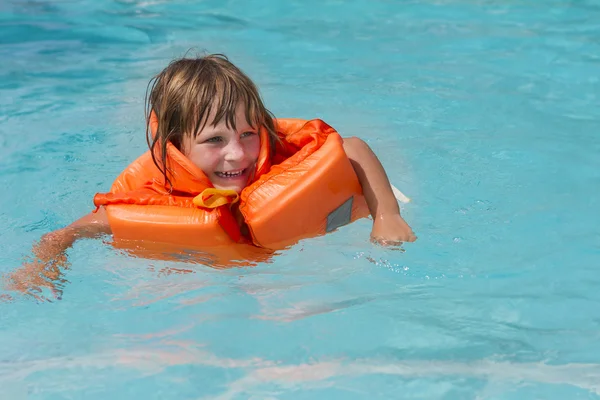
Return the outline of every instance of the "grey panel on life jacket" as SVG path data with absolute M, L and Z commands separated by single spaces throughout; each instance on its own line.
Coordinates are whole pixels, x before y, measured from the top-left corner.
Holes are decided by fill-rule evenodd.
M 330 232 L 338 228 L 351 222 L 352 209 L 353 203 L 353 195 L 341 205 L 329 214 L 327 218 L 326 232 Z

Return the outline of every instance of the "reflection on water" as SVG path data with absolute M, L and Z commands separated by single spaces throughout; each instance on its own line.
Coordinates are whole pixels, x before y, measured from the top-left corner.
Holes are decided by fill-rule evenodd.
M 59 393 L 63 390 L 74 390 L 81 386 L 81 379 L 92 373 L 102 376 L 103 370 L 118 368 L 124 372 L 132 370 L 145 377 L 158 376 L 167 369 L 179 366 L 198 365 L 227 370 L 242 370 L 242 377 L 223 387 L 220 393 L 210 398 L 222 400 L 235 399 L 260 391 L 273 397 L 293 390 L 305 390 L 335 386 L 339 379 L 345 377 L 356 379 L 373 375 L 393 376 L 397 378 L 430 381 L 432 386 L 454 378 L 483 380 L 487 382 L 475 396 L 488 396 L 508 390 L 515 385 L 532 385 L 539 384 L 568 385 L 600 395 L 600 364 L 584 364 L 552 365 L 544 363 L 515 363 L 486 359 L 467 363 L 448 361 L 412 360 L 395 360 L 388 358 L 331 359 L 327 361 L 317 361 L 301 364 L 289 364 L 284 362 L 259 358 L 245 359 L 224 358 L 216 355 L 204 346 L 191 342 L 179 342 L 165 340 L 151 347 L 135 347 L 104 352 L 98 352 L 83 356 L 50 358 L 19 362 L 0 362 L 0 382 L 4 388 L 11 383 L 22 381 L 40 372 L 69 371 L 57 379 L 38 379 L 35 384 L 35 390 L 47 393 Z
M 0 396 L 15 399 L 85 398 L 89 400 L 179 398 L 265 399 L 326 398 L 568 399 L 600 396 L 598 322 L 598 216 L 600 171 L 599 0 L 503 1 L 499 0 L 325 1 L 281 2 L 146 0 L 0 1 L 0 186 L 0 274 L 17 269 L 38 237 L 91 211 L 93 193 L 106 192 L 120 171 L 146 149 L 143 98 L 148 80 L 172 58 L 191 52 L 224 52 L 257 82 L 268 106 L 278 117 L 322 118 L 344 135 L 364 138 L 379 155 L 393 183 L 412 199 L 402 210 L 420 240 L 394 251 L 369 244 L 370 221 L 359 221 L 328 236 L 307 240 L 283 252 L 253 254 L 244 247 L 222 252 L 190 252 L 167 249 L 117 248 L 113 242 L 81 241 L 68 252 L 71 268 L 52 272 L 63 281 L 62 300 L 42 304 L 15 296 L 11 303 L 0 302 Z

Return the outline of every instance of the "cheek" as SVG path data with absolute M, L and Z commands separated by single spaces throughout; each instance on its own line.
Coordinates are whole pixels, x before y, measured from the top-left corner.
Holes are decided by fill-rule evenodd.
M 220 155 L 218 149 L 212 148 L 209 146 L 205 146 L 198 144 L 191 148 L 191 151 L 186 156 L 201 170 L 206 173 L 211 173 L 215 171 L 219 163 Z
M 247 158 L 249 159 L 256 160 L 258 157 L 260 150 L 260 138 L 256 135 L 254 136 L 248 140 L 245 146 L 245 153 Z

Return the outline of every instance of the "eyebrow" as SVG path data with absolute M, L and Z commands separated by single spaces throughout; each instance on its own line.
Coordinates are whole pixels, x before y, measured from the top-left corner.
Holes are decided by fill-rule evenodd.
M 209 127 L 207 126 L 200 132 L 195 135 L 195 137 L 198 137 L 202 135 L 219 136 L 223 135 L 227 133 L 225 130 L 219 128 Z M 236 128 L 237 132 L 242 132 L 242 133 L 247 131 L 250 130 L 256 131 L 257 129 L 252 126 L 253 125 L 245 124 L 243 129 L 237 129 Z

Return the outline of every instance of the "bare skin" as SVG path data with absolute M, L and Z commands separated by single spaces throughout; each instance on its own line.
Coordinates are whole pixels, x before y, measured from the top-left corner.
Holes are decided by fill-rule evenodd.
M 371 236 L 373 242 L 383 245 L 398 245 L 404 242 L 413 242 L 417 238 L 410 227 L 401 216 L 399 207 L 386 173 L 378 158 L 364 141 L 356 137 L 344 138 L 344 149 L 353 166 L 363 190 L 364 196 L 374 221 Z
M 34 258 L 7 277 L 7 288 L 34 296 L 39 300 L 46 300 L 40 296 L 43 288 L 49 288 L 56 297 L 60 297 L 60 284 L 64 282 L 62 278 L 62 270 L 68 267 L 65 253 L 78 239 L 95 237 L 112 234 L 106 212 L 102 206 L 98 211 L 90 213 L 64 228 L 45 234 L 33 248 Z M 373 219 L 373 226 L 370 239 L 375 243 L 387 246 L 416 241 L 416 237 L 410 227 L 401 216 L 399 207 L 386 173 L 379 160 L 367 144 L 359 138 L 352 137 L 344 139 L 344 149 L 353 166 L 363 190 L 366 201 Z
M 34 245 L 32 250 L 33 258 L 9 275 L 6 279 L 7 289 L 21 292 L 32 296 L 41 301 L 48 300 L 42 296 L 42 288 L 49 288 L 57 299 L 61 295 L 61 284 L 65 282 L 62 278 L 62 270 L 69 268 L 65 252 L 77 240 L 81 238 L 90 238 L 97 237 L 103 234 L 112 234 L 105 210 L 101 207 L 97 212 L 88 214 L 64 228 L 43 235 L 38 243 Z

